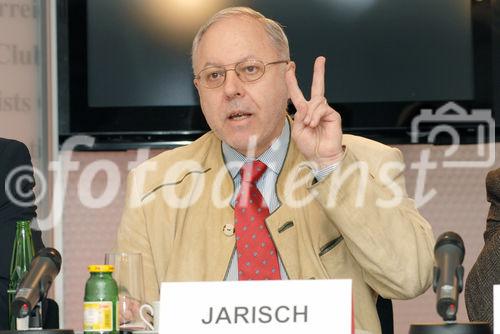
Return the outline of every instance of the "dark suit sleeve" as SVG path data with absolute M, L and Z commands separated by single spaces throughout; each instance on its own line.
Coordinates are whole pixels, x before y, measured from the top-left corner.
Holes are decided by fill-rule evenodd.
M 35 185 L 31 157 L 27 148 L 23 143 L 17 141 L 0 138 L 0 255 L 0 298 L 0 329 L 7 329 L 8 323 L 7 295 L 6 291 L 8 283 L 11 257 L 16 228 L 16 221 L 23 219 L 28 220 L 32 220 L 36 215 L 35 196 L 33 190 Z M 32 230 L 33 239 L 36 250 L 43 247 L 40 231 Z
M 468 275 L 465 288 L 465 299 L 468 316 L 471 321 L 482 321 L 489 322 L 493 327 L 493 285 L 500 284 L 500 222 L 488 222 L 487 230 L 485 234 L 485 244 L 477 260 Z

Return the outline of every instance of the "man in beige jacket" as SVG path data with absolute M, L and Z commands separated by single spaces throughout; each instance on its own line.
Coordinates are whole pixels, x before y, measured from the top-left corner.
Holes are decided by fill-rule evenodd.
M 306 100 L 297 84 L 294 62 L 289 59 L 288 40 L 279 24 L 248 8 L 230 8 L 215 14 L 199 31 L 193 42 L 194 83 L 199 93 L 202 110 L 212 130 L 190 145 L 163 153 L 135 168 L 129 175 L 126 207 L 118 235 L 117 247 L 120 251 L 139 252 L 143 255 L 146 284 L 146 301 L 159 299 L 159 286 L 162 281 L 197 281 L 238 279 L 240 272 L 236 252 L 235 198 L 241 186 L 241 177 L 238 170 L 244 163 L 255 159 L 264 162 L 267 168 L 257 186 L 269 208 L 270 215 L 264 221 L 276 249 L 281 279 L 306 279 L 351 278 L 353 285 L 356 329 L 381 333 L 375 305 L 378 296 L 397 299 L 412 298 L 424 292 L 431 283 L 433 259 L 432 250 L 434 242 L 430 226 L 418 212 L 405 191 L 402 156 L 398 150 L 367 139 L 342 134 L 340 115 L 329 106 L 324 96 L 325 57 L 316 58 L 310 101 Z M 286 114 L 287 102 L 290 97 L 297 110 L 293 122 Z M 325 298 L 336 299 L 325 291 Z

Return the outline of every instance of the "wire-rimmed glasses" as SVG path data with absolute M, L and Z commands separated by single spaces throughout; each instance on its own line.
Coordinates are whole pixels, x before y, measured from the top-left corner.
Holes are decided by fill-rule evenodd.
M 252 82 L 261 78 L 265 73 L 267 65 L 271 65 L 285 63 L 289 64 L 289 60 L 282 60 L 266 63 L 259 60 L 246 60 L 241 62 L 236 63 L 233 68 L 226 69 L 224 66 L 211 66 L 201 70 L 195 78 L 199 80 L 200 84 L 205 87 L 210 89 L 219 87 L 223 85 L 226 79 L 226 75 L 228 71 L 234 70 L 240 80 L 244 82 Z

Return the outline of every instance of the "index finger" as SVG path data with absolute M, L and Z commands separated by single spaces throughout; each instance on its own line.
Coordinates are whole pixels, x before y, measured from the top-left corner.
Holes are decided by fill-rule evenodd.
M 307 101 L 306 100 L 303 95 L 303 94 L 298 85 L 297 79 L 295 75 L 295 71 L 294 70 L 292 71 L 287 71 L 286 74 L 286 84 L 293 104 L 297 107 L 301 104 L 302 104 Z
M 319 96 L 323 97 L 325 89 L 325 82 L 324 78 L 325 74 L 325 64 L 326 60 L 324 56 L 320 56 L 316 58 L 314 65 L 314 69 L 311 90 L 311 98 L 315 96 Z

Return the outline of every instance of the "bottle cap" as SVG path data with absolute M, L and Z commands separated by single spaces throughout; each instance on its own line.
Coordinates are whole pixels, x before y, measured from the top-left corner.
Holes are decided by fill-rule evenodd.
M 21 226 L 25 227 L 24 226 L 30 227 L 29 226 L 31 225 L 31 221 L 29 220 L 18 220 L 16 223 L 16 225 Z
M 88 267 L 88 271 L 92 273 L 93 272 L 113 272 L 114 270 L 114 266 L 112 265 L 89 265 Z

